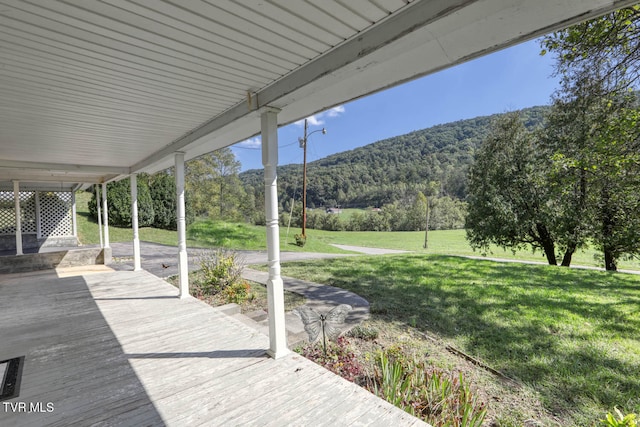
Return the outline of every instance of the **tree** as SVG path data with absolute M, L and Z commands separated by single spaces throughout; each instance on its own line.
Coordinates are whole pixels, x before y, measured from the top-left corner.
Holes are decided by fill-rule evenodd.
M 215 154 L 209 153 L 188 161 L 185 163 L 185 193 L 191 194 L 191 201 L 195 215 L 201 217 L 215 216 L 217 210 L 216 207 L 219 203 L 219 192 L 213 181 L 216 177 L 215 158 Z
M 425 228 L 427 217 L 427 198 L 422 192 L 418 192 L 415 197 L 414 201 L 407 210 L 405 216 L 405 224 L 403 229 L 409 231 L 419 231 Z
M 617 260 L 626 254 L 631 256 L 640 254 L 640 237 L 637 231 L 640 220 L 637 197 L 639 136 L 637 96 L 629 91 L 640 79 L 640 5 L 618 10 L 608 15 L 582 23 L 545 37 L 541 45 L 557 55 L 556 71 L 561 77 L 562 85 L 555 98 L 548 143 L 554 152 L 555 175 L 551 180 L 565 184 L 574 191 L 564 191 L 565 225 L 573 218 L 573 233 L 574 243 L 589 238 L 602 249 L 606 270 L 617 270 Z
M 437 230 L 441 230 L 460 229 L 464 227 L 467 210 L 467 203 L 447 196 L 435 198 L 430 198 L 431 215 L 430 220 L 430 229 Z
M 564 251 L 562 266 L 570 266 L 573 253 L 588 242 L 593 212 L 589 199 L 590 177 L 587 166 L 595 163 L 590 146 L 597 121 L 599 100 L 597 96 L 583 96 L 590 93 L 586 87 L 580 89 L 571 82 L 564 81 L 565 90 L 556 92 L 551 112 L 548 114 L 545 128 L 541 135 L 541 142 L 551 159 L 550 167 L 547 172 L 554 209 L 554 230 L 560 246 Z
M 214 164 L 217 174 L 216 180 L 219 187 L 219 214 L 220 218 L 231 219 L 239 219 L 240 215 L 240 207 L 246 197 L 246 193 L 242 187 L 238 174 L 240 170 L 240 162 L 237 161 L 232 151 L 228 147 L 215 151 Z
M 244 190 L 238 177 L 240 165 L 230 149 L 224 148 L 201 156 L 186 163 L 185 183 L 186 191 L 190 196 L 189 200 L 195 215 L 221 219 L 240 220 L 243 215 L 251 211 L 246 206 L 251 200 Z
M 613 92 L 597 91 L 595 85 L 576 82 L 568 90 L 564 99 L 556 99 L 550 121 L 547 144 L 553 151 L 554 166 L 549 177 L 556 187 L 555 195 L 560 216 L 558 232 L 566 238 L 569 245 L 580 246 L 590 239 L 603 250 L 605 269 L 615 271 L 619 259 L 625 255 L 640 255 L 640 196 L 637 191 L 640 174 L 640 154 L 637 149 L 637 126 L 640 115 L 635 94 L 627 92 Z M 583 94 L 579 89 L 586 87 Z
M 635 148 L 637 140 L 637 127 L 640 121 L 640 113 L 634 96 L 633 103 L 635 108 L 607 106 L 616 112 L 610 115 L 607 125 L 596 139 L 596 154 L 600 160 L 596 175 L 596 187 L 600 196 L 597 202 L 597 219 L 600 227 L 595 228 L 594 239 L 602 247 L 606 270 L 617 270 L 617 261 L 625 255 L 636 256 L 640 255 L 640 195 L 637 190 L 640 186 L 640 154 Z
M 157 228 L 172 230 L 177 230 L 176 188 L 174 177 L 165 172 L 160 172 L 151 177 L 149 189 L 153 203 L 154 213 L 154 219 L 153 226 Z
M 549 264 L 556 265 L 555 242 L 549 226 L 551 214 L 549 207 L 549 193 L 545 172 L 548 168 L 544 154 L 540 152 L 538 141 L 534 134 L 526 129 L 518 114 L 510 113 L 497 119 L 488 136 L 478 150 L 469 175 L 468 215 L 466 221 L 467 237 L 472 247 L 487 251 L 492 243 L 505 248 L 525 248 L 529 245 L 543 250 Z
M 114 226 L 125 227 L 132 227 L 130 181 L 128 177 L 127 178 L 122 180 L 108 183 L 107 188 L 108 212 L 109 224 Z M 140 227 L 151 226 L 154 220 L 154 213 L 153 204 L 145 175 L 140 174 L 137 181 L 138 209 L 138 223 Z M 94 191 L 88 207 L 91 216 L 97 221 L 96 195 Z
M 574 76 L 579 73 L 584 79 L 590 79 L 594 84 L 603 88 L 606 92 L 615 91 L 629 87 L 635 87 L 640 80 L 640 5 L 629 6 L 606 15 L 574 25 L 566 29 L 548 35 L 542 39 L 543 55 L 548 51 L 556 54 L 556 74 L 563 76 Z

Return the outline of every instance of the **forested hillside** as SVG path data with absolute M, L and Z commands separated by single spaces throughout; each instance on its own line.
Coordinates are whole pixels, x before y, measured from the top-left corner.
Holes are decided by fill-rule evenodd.
M 418 191 L 422 192 L 435 185 L 439 196 L 448 196 L 454 199 L 464 200 L 467 192 L 467 171 L 473 159 L 474 152 L 487 134 L 490 124 L 499 114 L 448 123 L 383 140 L 352 150 L 335 154 L 308 164 L 308 179 L 307 202 L 309 207 L 335 206 L 348 207 L 381 207 L 387 204 L 412 200 Z M 278 167 L 279 200 L 283 207 L 292 197 L 300 201 L 302 189 L 302 164 L 294 164 Z M 256 201 L 263 200 L 263 170 L 249 170 L 239 175 L 248 193 L 253 190 Z M 533 107 L 521 111 L 526 127 L 530 128 L 541 124 L 547 107 Z

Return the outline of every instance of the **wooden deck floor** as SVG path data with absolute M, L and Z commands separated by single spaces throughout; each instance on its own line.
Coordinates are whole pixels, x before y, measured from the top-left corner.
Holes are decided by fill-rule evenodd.
M 26 355 L 19 397 L 0 403 L 0 425 L 23 426 L 118 425 L 136 426 L 245 425 L 273 426 L 290 425 L 368 425 L 393 426 L 426 424 L 296 354 L 275 361 L 264 355 L 269 339 L 238 321 L 195 299 L 178 300 L 174 287 L 146 272 L 112 272 L 64 277 L 51 273 L 22 276 L 0 276 L 0 360 Z

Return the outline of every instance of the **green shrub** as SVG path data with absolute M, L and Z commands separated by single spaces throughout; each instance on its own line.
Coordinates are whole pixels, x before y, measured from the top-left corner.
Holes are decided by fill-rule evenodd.
M 361 339 L 367 341 L 372 341 L 378 338 L 379 334 L 378 330 L 374 328 L 357 325 L 349 331 L 346 335 L 350 337 Z
M 149 188 L 152 200 L 154 212 L 154 217 L 153 226 L 157 228 L 172 230 L 177 230 L 176 193 L 175 178 L 165 173 L 159 173 L 153 176 Z
M 205 295 L 208 294 L 214 295 L 224 291 L 228 288 L 240 284 L 246 284 L 242 278 L 242 271 L 244 266 L 236 253 L 220 249 L 214 252 L 201 252 L 199 261 L 203 278 L 201 285 L 202 291 Z M 234 292 L 240 292 L 237 288 Z
M 250 285 L 244 280 L 232 284 L 227 287 L 222 291 L 225 297 L 227 303 L 232 303 L 241 304 L 247 300 L 251 297 L 250 289 L 251 289 Z
M 306 242 L 306 236 L 304 235 L 298 234 L 294 235 L 294 236 L 296 243 L 296 245 L 301 247 L 305 246 Z
M 107 191 L 108 211 L 109 225 L 121 227 L 131 227 L 132 223 L 131 206 L 130 180 L 128 178 L 115 182 L 111 182 L 107 184 Z M 145 175 L 140 175 L 137 180 L 138 212 L 138 223 L 140 227 L 152 226 L 154 219 L 154 212 L 153 203 Z M 97 216 L 96 195 L 94 190 L 91 199 L 88 205 L 90 215 L 97 223 Z

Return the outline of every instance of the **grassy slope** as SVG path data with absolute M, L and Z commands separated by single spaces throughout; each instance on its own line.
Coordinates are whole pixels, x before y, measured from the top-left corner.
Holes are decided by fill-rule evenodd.
M 507 264 L 445 256 L 404 255 L 381 257 L 361 257 L 285 264 L 286 274 L 336 286 L 354 291 L 371 302 L 372 317 L 390 322 L 401 322 L 438 335 L 510 376 L 520 380 L 537 392 L 544 405 L 551 413 L 560 414 L 571 424 L 590 425 L 617 405 L 629 411 L 640 412 L 640 351 L 640 276 L 517 264 Z

